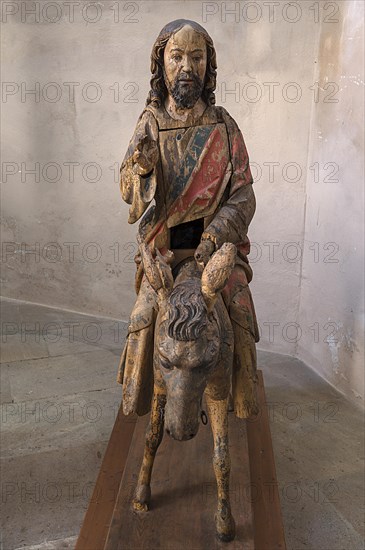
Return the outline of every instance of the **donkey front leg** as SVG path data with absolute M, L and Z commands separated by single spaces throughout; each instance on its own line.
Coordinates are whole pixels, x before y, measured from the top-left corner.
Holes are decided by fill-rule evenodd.
M 157 450 L 162 440 L 164 423 L 164 411 L 166 403 L 166 393 L 160 388 L 155 385 L 149 425 L 147 429 L 143 460 L 139 475 L 133 503 L 133 507 L 135 511 L 147 511 L 150 502 L 151 494 L 150 486 L 153 464 Z
M 218 538 L 223 542 L 228 542 L 234 539 L 235 535 L 235 523 L 231 511 L 229 492 L 230 460 L 228 445 L 228 398 L 220 401 L 214 401 L 206 395 L 206 400 L 213 433 L 214 443 L 213 465 L 217 482 L 218 496 L 218 505 L 217 512 L 215 516 L 216 529 Z

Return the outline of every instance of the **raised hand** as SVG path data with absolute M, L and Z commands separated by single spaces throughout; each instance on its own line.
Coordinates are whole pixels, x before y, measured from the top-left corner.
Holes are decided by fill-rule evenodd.
M 135 172 L 139 175 L 144 176 L 150 173 L 153 169 L 157 162 L 159 153 L 158 150 L 158 146 L 156 141 L 152 140 L 149 136 L 145 135 L 141 139 L 138 143 L 135 151 L 133 155 L 134 168 Z

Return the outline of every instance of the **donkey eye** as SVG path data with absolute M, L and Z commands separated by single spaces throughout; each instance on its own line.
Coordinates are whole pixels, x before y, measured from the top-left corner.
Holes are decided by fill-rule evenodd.
M 173 366 L 169 361 L 162 357 L 160 357 L 160 364 L 164 370 L 171 371 L 173 368 Z

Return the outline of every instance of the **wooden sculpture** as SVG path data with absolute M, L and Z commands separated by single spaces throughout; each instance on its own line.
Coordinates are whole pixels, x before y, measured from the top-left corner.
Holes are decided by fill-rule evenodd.
M 138 233 L 140 252 L 136 257 L 137 268 L 136 281 L 137 300 L 131 315 L 127 340 L 120 362 L 118 380 L 123 386 L 123 413 L 151 414 L 143 461 L 133 506 L 138 512 L 147 510 L 150 497 L 150 483 L 153 460 L 162 437 L 163 425 L 171 436 L 180 440 L 189 439 L 197 433 L 204 390 L 214 438 L 214 467 L 218 485 L 217 535 L 225 542 L 234 538 L 234 525 L 228 496 L 229 464 L 227 426 L 228 397 L 231 393 L 235 414 L 242 419 L 257 413 L 256 390 L 256 343 L 259 338 L 253 303 L 248 284 L 253 276 L 247 257 L 250 247 L 247 230 L 256 208 L 248 156 L 242 135 L 236 123 L 224 108 L 215 106 L 216 54 L 212 40 L 204 28 L 192 21 L 178 20 L 165 25 L 155 42 L 151 57 L 151 90 L 121 167 L 121 189 L 123 199 L 130 205 L 129 224 L 141 220 Z
M 155 331 L 154 386 L 150 424 L 147 432 L 144 454 L 133 505 L 136 511 L 147 511 L 151 495 L 150 483 L 154 459 L 163 435 L 163 429 L 176 440 L 189 440 L 198 433 L 202 399 L 205 394 L 214 440 L 213 464 L 218 488 L 218 506 L 215 518 L 217 535 L 223 542 L 234 539 L 235 527 L 230 505 L 229 490 L 230 461 L 228 446 L 228 402 L 230 390 L 233 359 L 233 333 L 228 313 L 220 294 L 234 268 L 236 257 L 236 246 L 227 242 L 210 259 L 202 274 L 194 258 L 189 258 L 178 265 L 174 280 L 170 266 L 158 252 L 155 262 L 146 245 L 142 246 L 143 267 L 148 280 L 158 297 L 158 312 Z

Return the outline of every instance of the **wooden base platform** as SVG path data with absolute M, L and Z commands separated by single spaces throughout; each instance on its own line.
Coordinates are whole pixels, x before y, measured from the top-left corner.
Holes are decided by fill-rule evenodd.
M 156 457 L 151 486 L 152 491 L 151 510 L 146 513 L 134 513 L 130 507 L 142 458 L 148 415 L 140 419 L 126 417 L 120 412 L 116 421 L 91 500 L 83 524 L 75 550 L 180 550 L 227 549 L 268 550 L 285 549 L 285 542 L 267 409 L 262 374 L 259 370 L 259 401 L 261 412 L 257 419 L 250 421 L 238 420 L 232 412 L 229 419 L 231 466 L 231 505 L 236 524 L 236 539 L 230 543 L 220 543 L 215 536 L 214 514 L 216 507 L 216 484 L 212 464 L 212 437 L 210 427 L 201 425 L 197 436 L 191 441 L 177 442 L 165 435 Z

